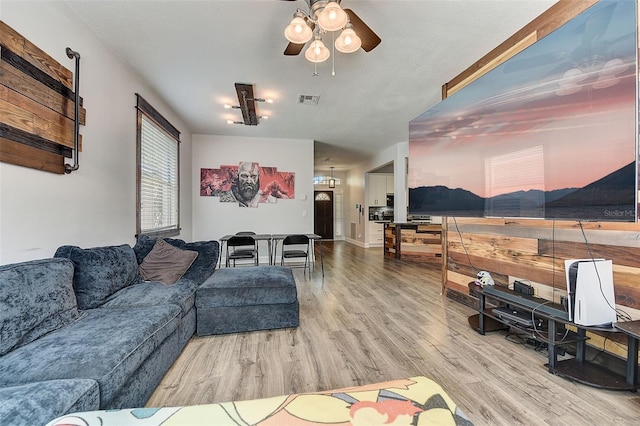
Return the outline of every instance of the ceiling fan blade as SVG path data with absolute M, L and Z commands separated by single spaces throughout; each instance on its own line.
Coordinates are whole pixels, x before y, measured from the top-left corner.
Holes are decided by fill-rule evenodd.
M 588 18 L 586 22 L 582 26 L 584 40 L 588 42 L 601 37 L 606 33 L 612 17 L 616 4 L 612 4 L 605 7 Z
M 381 41 L 380 37 L 363 22 L 352 10 L 348 9 L 343 9 L 347 14 L 355 32 L 359 36 L 362 41 L 362 49 L 368 52 L 374 49 Z
M 289 56 L 295 56 L 297 55 L 301 52 L 305 45 L 305 43 L 300 44 L 292 43 L 290 42 L 287 46 L 284 52 L 284 55 Z

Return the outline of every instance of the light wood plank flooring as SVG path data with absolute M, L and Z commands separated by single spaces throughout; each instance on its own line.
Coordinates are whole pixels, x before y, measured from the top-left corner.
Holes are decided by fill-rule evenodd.
M 506 340 L 504 331 L 481 336 L 469 327 L 467 319 L 475 311 L 441 295 L 440 271 L 383 257 L 381 248 L 364 249 L 345 242 L 324 242 L 325 279 L 317 266 L 310 279 L 301 269 L 294 269 L 300 303 L 300 328 L 192 338 L 148 402 L 148 406 L 175 406 L 267 397 L 285 394 L 331 389 L 420 375 L 424 375 L 437 381 L 476 425 L 640 425 L 640 398 L 636 393 L 599 390 L 549 374 L 545 366 L 547 353 Z

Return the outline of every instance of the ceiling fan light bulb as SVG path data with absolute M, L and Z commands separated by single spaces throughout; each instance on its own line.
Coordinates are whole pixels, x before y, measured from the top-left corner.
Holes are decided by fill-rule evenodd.
M 297 16 L 292 19 L 290 24 L 286 27 L 284 33 L 287 40 L 293 43 L 297 44 L 301 44 L 305 43 L 311 39 L 313 35 L 313 33 L 311 29 L 303 18 Z
M 335 48 L 339 51 L 343 53 L 350 53 L 354 52 L 360 48 L 362 43 L 361 39 L 357 35 L 354 30 L 350 28 L 346 28 L 336 40 L 335 43 Z
M 328 48 L 324 45 L 320 39 L 316 39 L 305 52 L 305 58 L 311 62 L 318 63 L 326 61 L 330 57 L 330 52 Z
M 323 30 L 328 31 L 336 31 L 346 26 L 348 22 L 348 16 L 336 1 L 330 0 L 326 5 L 318 17 L 318 23 Z

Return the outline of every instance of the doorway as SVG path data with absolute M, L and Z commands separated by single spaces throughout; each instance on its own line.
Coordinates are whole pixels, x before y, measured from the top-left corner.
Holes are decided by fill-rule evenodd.
M 334 236 L 334 212 L 333 191 L 314 191 L 314 233 L 321 236 L 324 239 L 328 239 L 333 240 Z

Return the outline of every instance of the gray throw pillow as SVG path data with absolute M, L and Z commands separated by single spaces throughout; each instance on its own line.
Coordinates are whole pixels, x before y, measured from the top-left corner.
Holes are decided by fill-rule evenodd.
M 198 252 L 178 249 L 162 239 L 157 239 L 153 248 L 139 266 L 138 271 L 141 278 L 146 281 L 157 281 L 167 285 L 173 284 L 179 280 L 192 264 L 198 255 Z
M 73 278 L 74 268 L 72 263 L 67 259 L 44 259 L 0 266 L 0 357 L 13 349 L 31 342 L 44 335 L 74 322 L 79 318 L 75 295 L 73 289 Z
M 75 268 L 73 282 L 79 309 L 83 310 L 96 308 L 103 304 L 110 296 L 119 290 L 138 281 L 136 254 L 129 245 L 124 244 L 117 246 L 105 246 L 85 249 L 75 246 L 60 246 L 53 257 L 70 258 Z

